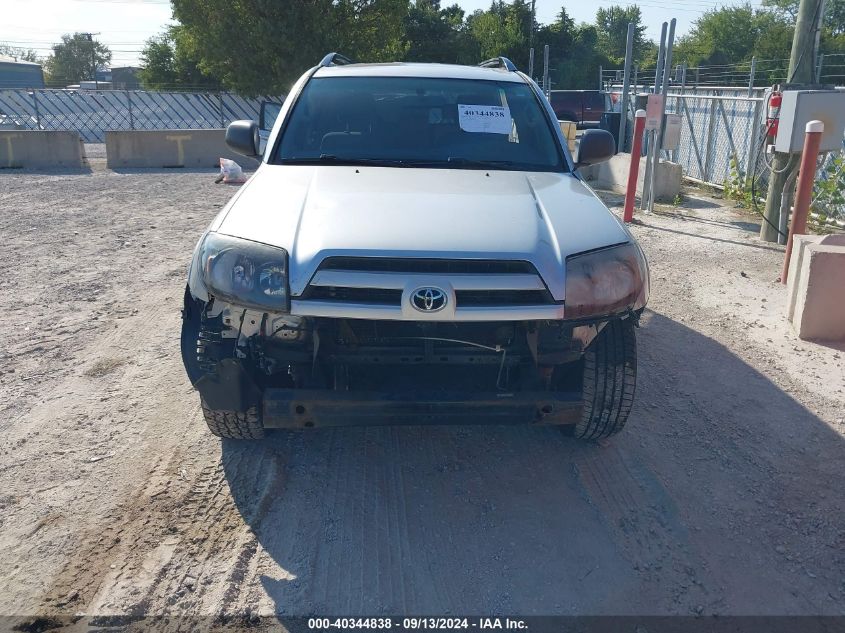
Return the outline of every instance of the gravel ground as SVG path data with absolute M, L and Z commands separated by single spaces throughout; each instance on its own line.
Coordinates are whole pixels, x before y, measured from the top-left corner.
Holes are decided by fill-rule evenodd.
M 0 307 L 10 328 L 0 352 L 0 604 L 11 614 L 366 614 L 412 612 L 422 614 L 845 614 L 845 419 L 845 373 L 842 349 L 799 341 L 782 318 L 786 291 L 776 281 L 783 249 L 757 242 L 754 219 L 700 195 L 680 207 L 641 217 L 633 229 L 651 260 L 652 300 L 639 332 L 640 378 L 636 403 L 626 431 L 608 443 L 584 444 L 564 437 L 553 428 L 467 427 L 333 429 L 270 437 L 262 443 L 220 442 L 207 433 L 178 354 L 179 314 L 189 253 L 202 230 L 233 192 L 208 171 L 110 171 L 97 166 L 85 174 L 0 173 L 0 256 L 6 267 L 0 283 Z M 621 199 L 607 195 L 617 213 Z

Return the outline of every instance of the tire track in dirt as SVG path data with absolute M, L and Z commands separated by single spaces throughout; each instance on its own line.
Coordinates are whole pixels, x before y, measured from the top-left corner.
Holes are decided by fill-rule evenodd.
M 104 580 L 90 607 L 93 613 L 122 612 L 132 614 L 147 613 L 152 606 L 163 613 L 209 613 L 221 616 L 241 608 L 240 594 L 249 578 L 249 569 L 258 546 L 254 531 L 259 526 L 273 499 L 279 495 L 283 487 L 282 469 L 272 453 L 257 463 L 247 463 L 254 455 L 239 452 L 229 456 L 225 468 L 255 474 L 255 480 L 232 482 L 227 479 L 224 464 L 218 461 L 209 463 L 198 472 L 186 494 L 161 504 L 153 504 L 139 517 L 134 507 L 122 522 L 129 533 L 148 536 L 153 525 L 162 538 L 158 545 L 150 549 L 150 544 L 131 540 L 120 554 L 125 557 L 121 568 Z M 252 511 L 245 517 L 232 501 L 230 485 L 248 486 L 255 500 Z
M 45 592 L 42 602 L 47 606 L 65 610 L 72 605 L 79 611 L 91 611 L 91 605 L 101 602 L 98 597 L 105 582 L 113 584 L 119 572 L 114 571 L 121 560 L 121 572 L 141 552 L 148 551 L 154 539 L 166 540 L 167 520 L 174 507 L 170 498 L 157 487 L 156 483 L 174 462 L 178 464 L 180 455 L 176 452 L 166 460 L 159 460 L 150 472 L 146 482 L 152 483 L 153 490 L 144 485 L 137 490 L 132 503 L 122 509 L 104 517 L 102 522 L 77 534 L 77 540 L 81 545 L 65 563 L 52 582 L 52 587 Z M 163 554 L 168 550 L 166 546 L 158 551 Z
M 155 451 L 132 452 L 137 445 L 148 449 L 155 444 L 155 434 L 138 442 L 139 430 L 154 431 L 157 421 L 142 409 L 140 413 L 135 409 L 131 386 L 139 380 L 148 380 L 163 393 L 173 397 L 156 413 L 184 422 L 183 398 L 176 394 L 182 381 L 174 383 L 166 373 L 148 376 L 142 365 L 120 363 L 116 371 L 109 370 L 106 376 L 94 380 L 84 376 L 72 376 L 56 385 L 45 397 L 45 403 L 30 411 L 25 421 L 16 427 L 16 433 L 26 432 L 26 436 L 63 435 L 79 439 L 79 422 L 87 422 L 83 429 L 94 436 L 81 447 L 70 444 L 66 456 L 45 465 L 59 482 L 49 494 L 55 498 L 72 482 L 60 483 L 79 461 L 93 464 L 90 469 L 101 473 L 101 480 L 94 479 L 94 487 L 80 490 L 87 496 L 62 509 L 62 520 L 51 526 L 49 538 L 65 540 L 69 545 L 62 553 L 70 556 L 59 567 L 56 578 L 48 574 L 43 601 L 65 608 L 70 604 L 85 604 L 95 589 L 96 578 L 103 574 L 103 564 L 115 555 L 115 549 L 139 520 L 141 508 L 132 508 L 126 515 L 119 505 L 123 494 L 129 493 L 129 505 L 151 493 L 145 486 L 153 482 L 172 479 L 172 472 L 187 459 L 177 444 L 192 433 L 187 428 L 169 440 L 173 445 L 162 457 Z M 122 358 L 127 354 L 126 341 L 147 341 L 157 325 L 144 319 L 126 319 L 79 352 L 78 358 L 85 359 L 83 366 L 96 366 L 96 360 Z M 81 526 L 71 519 L 79 510 L 96 501 L 92 497 L 98 486 L 107 496 L 106 504 L 101 502 L 96 521 L 84 521 Z M 17 524 L 30 512 L 38 512 L 38 508 L 20 504 L 10 518 Z M 136 482 L 127 482 L 122 475 L 124 467 L 132 465 Z M 30 553 L 19 551 L 8 553 L 28 560 Z M 27 548 L 27 541 L 20 541 L 16 548 Z M 196 426 L 196 412 L 188 422 Z M 95 455 L 80 459 L 79 452 Z M 66 598 L 71 594 L 78 595 L 72 601 Z
M 9 175 L 0 200 L 14 211 L 2 214 L 1 228 L 23 238 L 6 242 L 3 253 L 26 262 L 21 274 L 2 281 L 1 304 L 23 327 L 4 352 L 14 358 L 15 373 L 2 376 L 3 462 L 0 472 L 9 502 L 4 501 L 2 571 L 7 589 L 4 602 L 12 609 L 31 613 L 41 604 L 67 612 L 86 608 L 114 563 L 118 567 L 127 542 L 149 548 L 160 527 L 144 521 L 145 508 L 131 508 L 136 504 L 162 504 L 171 492 L 162 495 L 162 486 L 186 467 L 211 456 L 213 444 L 202 433 L 194 394 L 190 392 L 178 359 L 178 328 L 186 258 L 196 234 L 215 211 L 211 199 L 224 199 L 229 194 L 211 186 L 204 200 L 195 193 L 205 174 L 181 174 L 168 177 L 169 188 L 161 187 L 161 175 L 106 173 L 78 176 Z M 26 206 L 9 202 L 29 195 Z M 70 194 L 84 184 L 85 196 Z M 15 536 L 32 532 L 33 524 L 40 528 L 28 538 Z
M 621 551 L 639 574 L 643 582 L 663 586 L 661 592 L 667 610 L 683 614 L 694 613 L 697 607 L 709 603 L 709 598 L 700 577 L 706 566 L 705 559 L 692 549 L 690 535 L 678 516 L 674 501 L 663 487 L 639 461 L 632 461 L 629 452 L 608 443 L 594 451 L 575 451 L 572 469 L 587 499 L 598 511 Z M 665 582 L 668 578 L 675 579 L 671 587 Z
M 562 437 L 556 429 L 522 428 L 398 427 L 330 430 L 295 435 L 278 445 L 288 466 L 286 487 L 256 530 L 260 545 L 256 568 L 270 604 L 262 604 L 273 613 L 337 613 L 360 614 L 379 612 L 456 613 L 469 609 L 477 612 L 566 613 L 628 593 L 639 579 L 631 564 L 621 557 L 605 529 L 595 525 L 597 512 L 584 501 L 568 460 L 575 443 Z M 232 489 L 236 497 L 246 491 Z

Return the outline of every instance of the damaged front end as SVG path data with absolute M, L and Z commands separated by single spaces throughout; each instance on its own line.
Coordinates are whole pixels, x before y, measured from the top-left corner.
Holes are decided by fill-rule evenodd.
M 449 423 L 512 423 L 573 424 L 580 418 L 582 406 L 582 353 L 607 321 L 573 323 L 555 320 L 467 322 L 373 320 L 298 316 L 263 312 L 212 299 L 205 303 L 186 292 L 182 344 L 183 359 L 192 383 L 210 408 L 235 411 L 260 406 L 265 428 L 292 428 L 350 425 Z
M 638 246 L 630 242 L 572 256 L 566 262 L 566 304 L 553 294 L 533 264 L 524 261 L 337 256 L 324 258 L 305 286 L 292 293 L 288 281 L 288 253 L 283 249 L 211 232 L 201 242 L 185 301 L 182 349 L 187 372 L 209 410 L 261 413 L 263 427 L 305 427 L 355 424 L 525 422 L 553 424 L 576 424 L 581 417 L 585 351 L 607 323 L 621 319 L 636 319 L 648 297 L 647 267 Z

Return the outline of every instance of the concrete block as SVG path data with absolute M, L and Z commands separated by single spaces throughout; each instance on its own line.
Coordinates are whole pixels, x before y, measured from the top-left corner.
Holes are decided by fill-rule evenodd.
M 803 339 L 831 341 L 845 341 L 845 235 L 826 236 L 820 240 L 801 240 L 804 244 L 800 267 L 796 266 L 795 285 L 795 298 L 791 319 L 792 324 L 799 337 Z M 794 248 L 792 258 L 797 255 Z
M 47 169 L 67 168 L 78 169 L 84 167 L 84 147 L 78 132 L 64 131 L 1 130 L 0 135 L 0 168 L 24 168 Z
M 611 190 L 621 193 L 625 193 L 630 166 L 631 154 L 619 153 L 608 161 L 582 169 L 582 174 L 587 181 L 598 188 Z M 681 165 L 661 160 L 656 171 L 655 184 L 655 200 L 666 202 L 672 202 L 679 195 L 681 188 L 682 172 Z M 645 175 L 645 158 L 640 159 L 637 187 L 637 193 L 641 196 Z
M 243 167 L 256 168 L 260 161 L 237 154 L 225 144 L 225 129 L 195 129 L 190 130 L 120 131 L 106 131 L 106 146 L 107 166 L 112 169 L 119 168 L 205 167 L 218 167 L 220 157 L 233 159 Z
M 816 235 L 794 235 L 792 247 L 790 258 L 787 280 L 787 292 L 786 315 L 790 322 L 793 318 L 798 295 L 800 272 L 803 268 L 806 249 L 807 245 L 820 243 L 824 236 Z

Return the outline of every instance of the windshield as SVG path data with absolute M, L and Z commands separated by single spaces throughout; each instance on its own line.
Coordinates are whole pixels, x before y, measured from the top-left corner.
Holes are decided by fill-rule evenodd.
M 332 77 L 311 79 L 302 92 L 285 127 L 273 162 L 287 164 L 329 163 L 336 164 L 381 164 L 391 166 L 414 166 L 551 171 L 562 171 L 566 168 L 547 116 L 531 88 L 523 83 L 453 79 L 407 77 Z

